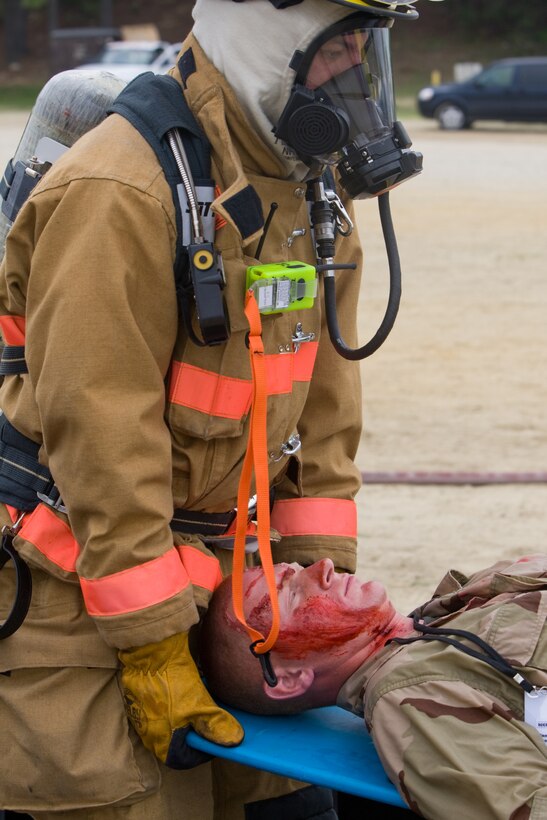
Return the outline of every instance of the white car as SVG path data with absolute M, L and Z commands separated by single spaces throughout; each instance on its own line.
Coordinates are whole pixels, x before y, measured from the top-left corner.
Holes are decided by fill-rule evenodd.
M 86 63 L 77 67 L 88 70 L 100 70 L 107 71 L 128 82 L 140 74 L 149 71 L 158 74 L 164 74 L 176 63 L 176 59 L 181 47 L 181 43 L 172 44 L 164 41 L 115 41 L 106 44 L 93 62 Z

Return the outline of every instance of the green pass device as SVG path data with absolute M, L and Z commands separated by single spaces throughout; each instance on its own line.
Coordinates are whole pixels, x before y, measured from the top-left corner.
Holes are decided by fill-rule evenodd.
M 317 293 L 317 273 L 315 267 L 299 261 L 263 264 L 247 267 L 246 287 L 253 290 L 260 312 L 266 314 L 298 310 L 312 307 Z

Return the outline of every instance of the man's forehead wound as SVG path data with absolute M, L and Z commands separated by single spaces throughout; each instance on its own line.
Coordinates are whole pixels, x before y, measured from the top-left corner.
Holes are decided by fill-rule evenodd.
M 288 658 L 304 658 L 308 652 L 331 653 L 336 655 L 336 649 L 340 648 L 363 632 L 367 632 L 371 640 L 381 642 L 385 629 L 385 620 L 377 610 L 364 607 L 357 609 L 349 607 L 327 595 L 315 595 L 308 598 L 292 611 L 289 624 L 281 622 L 279 636 L 273 649 Z M 249 613 L 248 622 L 263 632 L 271 627 L 271 601 L 267 591 Z M 277 586 L 279 591 L 283 585 L 296 571 L 289 566 L 280 577 Z
M 272 613 L 270 594 L 266 591 L 248 614 L 248 623 L 258 629 L 270 628 Z M 284 585 L 297 571 L 292 567 L 287 567 L 278 577 L 276 583 L 277 592 L 280 593 Z M 250 595 L 253 589 L 258 582 L 264 579 L 263 573 L 257 573 L 257 577 L 249 582 L 246 591 L 246 598 Z

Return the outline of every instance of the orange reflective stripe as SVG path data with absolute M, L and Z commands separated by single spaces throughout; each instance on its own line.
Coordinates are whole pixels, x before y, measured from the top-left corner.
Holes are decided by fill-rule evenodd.
M 250 381 L 241 379 L 227 377 L 184 363 L 173 361 L 170 382 L 169 398 L 173 403 L 194 409 L 207 414 L 226 418 L 239 419 L 246 415 L 249 411 L 252 395 L 252 387 Z
M 170 379 L 169 398 L 171 402 L 211 415 L 239 420 L 250 411 L 253 389 L 251 380 L 228 377 L 191 365 L 173 360 Z M 317 342 L 306 342 L 301 345 L 297 353 L 272 354 L 264 356 L 266 365 L 267 395 L 273 395 L 291 393 L 295 382 L 310 382 L 318 347 Z
M 297 353 L 293 352 L 289 353 L 268 355 L 265 356 L 268 395 L 282 394 L 292 392 L 293 382 L 309 382 L 311 379 L 318 347 L 318 342 L 306 342 L 301 345 Z
M 14 507 L 10 505 L 6 504 L 5 505 L 6 509 L 11 519 L 12 523 L 16 523 L 15 522 L 19 516 L 19 511 Z
M 271 525 L 283 536 L 293 536 L 324 535 L 355 538 L 357 534 L 357 513 L 355 503 L 350 500 L 327 498 L 299 498 L 295 499 L 279 500 L 274 503 L 271 517 Z
M 286 394 L 292 392 L 293 374 L 293 362 L 294 354 L 290 353 L 281 354 L 265 355 L 264 358 L 266 370 L 266 387 L 267 395 Z
M 224 227 L 228 224 L 226 219 L 219 214 L 217 212 L 215 215 L 215 232 L 219 231 L 220 229 Z M 217 199 L 222 193 L 220 188 L 217 184 L 214 190 L 214 195 Z
M 173 597 L 189 586 L 190 580 L 175 546 L 174 547 L 162 556 L 140 565 L 97 579 L 80 578 L 82 592 L 88 613 L 94 616 L 116 616 L 132 612 L 152 606 Z
M 26 321 L 25 317 L 8 315 L 0 316 L 0 329 L 5 343 L 9 345 L 20 346 L 25 345 L 25 333 Z
M 206 555 L 197 548 L 187 545 L 183 545 L 177 547 L 179 553 L 185 569 L 189 577 L 192 584 L 202 587 L 213 593 L 222 581 L 222 576 L 218 560 L 215 557 Z
M 18 535 L 29 542 L 51 562 L 67 572 L 75 572 L 77 559 L 79 555 L 80 548 L 72 533 L 70 527 L 53 512 L 51 508 L 44 504 L 40 504 L 23 519 Z
M 169 599 L 186 588 L 190 582 L 189 575 L 176 548 L 174 547 L 162 556 L 146 563 L 99 579 L 80 578 L 80 583 L 88 614 L 98 616 L 119 615 L 145 608 Z M 51 562 L 68 572 L 75 572 L 80 548 L 68 525 L 56 515 L 47 505 L 39 504 L 32 513 L 25 516 L 18 535 L 28 541 Z M 196 558 L 186 556 L 198 579 L 194 582 L 213 591 L 222 580 L 216 559 L 200 554 L 203 560 L 198 571 Z M 17 516 L 17 510 L 7 507 L 12 519 Z
M 297 353 L 292 353 L 294 364 L 294 371 L 293 380 L 299 382 L 308 382 L 311 380 L 318 348 L 318 342 L 311 342 L 301 343 L 300 347 Z

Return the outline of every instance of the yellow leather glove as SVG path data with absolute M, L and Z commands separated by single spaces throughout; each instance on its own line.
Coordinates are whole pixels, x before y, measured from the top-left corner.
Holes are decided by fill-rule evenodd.
M 118 652 L 123 665 L 122 684 L 128 717 L 146 747 L 161 761 L 172 768 L 183 769 L 190 768 L 208 760 L 211 756 L 190 748 L 186 743 L 186 736 L 192 728 L 205 739 L 224 746 L 236 746 L 243 740 L 244 730 L 234 717 L 215 703 L 203 685 L 188 646 L 188 633 L 179 633 L 160 642 Z

